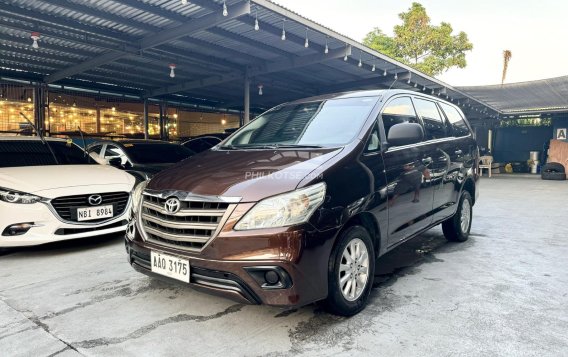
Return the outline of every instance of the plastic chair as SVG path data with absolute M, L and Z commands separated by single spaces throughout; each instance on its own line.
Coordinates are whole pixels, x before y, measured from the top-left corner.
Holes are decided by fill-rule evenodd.
M 487 169 L 489 178 L 491 177 L 491 172 L 492 170 L 491 165 L 492 167 L 493 157 L 491 156 L 481 156 L 480 159 L 479 163 L 480 175 L 483 176 L 483 169 Z

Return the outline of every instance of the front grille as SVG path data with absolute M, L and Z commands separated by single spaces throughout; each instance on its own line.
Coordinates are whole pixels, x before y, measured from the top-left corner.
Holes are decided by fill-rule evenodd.
M 92 207 L 88 201 L 88 197 L 94 194 L 99 194 L 97 193 L 92 193 L 92 194 L 68 196 L 56 198 L 51 201 L 51 205 L 62 219 L 67 221 L 78 222 L 76 215 L 76 209 L 82 207 Z M 116 217 L 123 214 L 128 204 L 129 196 L 129 192 L 112 192 L 110 193 L 100 193 L 103 202 L 96 206 L 113 205 L 114 217 Z M 81 223 L 95 223 L 111 219 L 109 218 L 103 218 L 98 220 L 90 220 Z
M 144 195 L 141 216 L 142 227 L 145 233 L 147 240 L 159 244 L 183 250 L 198 251 L 202 249 L 205 245 L 213 236 L 217 230 L 230 204 L 223 202 L 206 202 L 194 200 L 188 201 L 181 201 L 181 205 L 180 209 L 177 213 L 173 214 L 166 212 L 164 205 L 167 199 L 148 195 Z
M 94 232 L 107 229 L 115 228 L 127 225 L 128 221 L 123 219 L 122 221 L 114 223 L 107 225 L 85 228 L 61 228 L 56 230 L 54 234 L 57 235 L 67 235 L 85 233 L 90 232 Z

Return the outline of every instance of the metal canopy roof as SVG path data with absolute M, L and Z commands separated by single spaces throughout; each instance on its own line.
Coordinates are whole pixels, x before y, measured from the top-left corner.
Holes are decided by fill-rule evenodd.
M 501 85 L 462 87 L 460 89 L 481 101 L 487 103 L 500 111 L 504 114 L 517 115 L 539 114 L 563 112 L 568 112 L 568 76 L 564 76 L 555 78 Z
M 460 105 L 471 118 L 493 117 L 499 113 L 494 108 L 447 84 L 419 72 L 384 55 L 267 0 L 190 0 L 184 5 L 181 0 L 0 0 L 0 76 L 79 88 L 99 89 L 143 97 L 211 105 L 221 108 L 243 108 L 245 78 L 251 79 L 251 102 L 253 107 L 266 108 L 282 102 L 308 96 L 348 90 L 392 87 L 419 90 L 440 96 Z M 31 34 L 36 31 L 40 33 L 39 48 L 33 48 Z M 169 64 L 175 64 L 175 78 L 169 78 Z M 264 95 L 258 95 L 258 86 L 262 86 Z M 227 7 L 227 15 L 222 14 L 224 3 Z M 286 35 L 285 41 L 281 39 L 284 30 Z M 258 20 L 259 30 L 254 29 Z

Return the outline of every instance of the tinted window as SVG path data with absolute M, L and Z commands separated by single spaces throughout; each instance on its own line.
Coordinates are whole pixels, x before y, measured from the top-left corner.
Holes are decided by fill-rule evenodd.
M 207 150 L 219 143 L 220 141 L 219 139 L 203 138 L 197 138 L 189 141 L 183 144 L 185 147 L 195 152 L 196 153 L 202 152 Z
M 452 128 L 452 133 L 454 137 L 466 136 L 470 134 L 469 129 L 464 119 L 457 109 L 445 103 L 440 103 L 441 107 L 449 121 Z
M 96 145 L 92 147 L 88 150 L 91 154 L 92 153 L 100 154 L 102 147 L 102 145 Z
M 167 143 L 125 143 L 124 146 L 127 154 L 134 163 L 143 164 L 175 163 L 183 160 L 194 154 L 194 152 L 181 145 Z
M 104 156 L 106 159 L 118 157 L 123 157 L 125 156 L 123 151 L 119 148 L 113 145 L 109 144 L 108 144 L 105 151 Z
M 382 120 L 385 132 L 385 134 L 387 137 L 391 127 L 396 124 L 405 123 L 418 123 L 415 111 L 411 101 L 409 97 L 401 97 L 393 100 L 387 104 L 383 111 L 382 116 Z
M 58 163 L 64 165 L 92 164 L 96 163 L 88 156 L 85 156 L 84 152 L 76 145 L 71 143 L 48 141 L 49 145 L 53 151 L 57 159 L 57 163 L 48 147 L 40 141 L 21 140 L 21 141 L 12 140 L 8 141 L 0 141 L 0 167 L 38 166 L 47 165 L 55 165 Z
M 268 145 L 297 145 L 337 146 L 346 144 L 353 140 L 360 130 L 379 97 L 363 97 L 357 98 L 335 99 L 305 103 L 283 105 L 268 111 L 240 130 L 225 145 L 237 147 L 262 147 Z
M 428 140 L 437 139 L 446 137 L 446 129 L 441 115 L 435 102 L 418 98 L 414 98 L 414 102 L 418 115 L 421 117 L 424 124 L 425 134 L 425 139 Z

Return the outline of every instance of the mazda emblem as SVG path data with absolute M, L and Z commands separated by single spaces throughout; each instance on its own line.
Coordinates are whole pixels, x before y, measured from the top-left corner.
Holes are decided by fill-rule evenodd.
M 179 199 L 175 198 L 169 198 L 165 203 L 165 209 L 167 213 L 173 214 L 177 213 L 180 209 L 181 207 L 181 203 Z
M 88 197 L 88 203 L 93 206 L 96 206 L 101 204 L 102 202 L 102 196 L 97 194 L 98 195 L 92 195 Z

